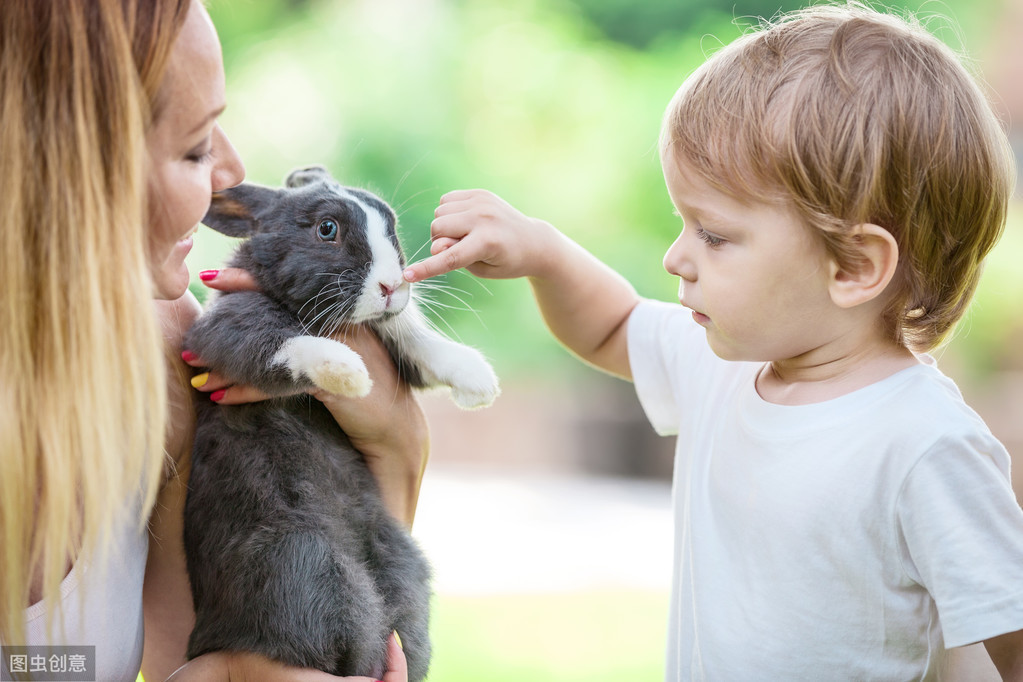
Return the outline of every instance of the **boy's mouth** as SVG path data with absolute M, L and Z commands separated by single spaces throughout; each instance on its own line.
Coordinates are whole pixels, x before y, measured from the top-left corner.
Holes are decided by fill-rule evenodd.
M 705 314 L 698 311 L 692 306 L 688 304 L 680 297 L 679 301 L 682 306 L 691 310 L 694 321 L 695 321 L 702 326 L 705 326 L 710 323 L 711 319 Z

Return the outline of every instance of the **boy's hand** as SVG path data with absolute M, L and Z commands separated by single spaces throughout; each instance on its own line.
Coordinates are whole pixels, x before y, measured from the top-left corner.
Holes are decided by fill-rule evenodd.
M 547 222 L 527 217 L 497 196 L 485 190 L 457 190 L 444 195 L 441 199 L 431 226 L 431 256 L 406 268 L 404 275 L 407 281 L 414 282 L 462 268 L 479 277 L 494 279 L 502 279 L 536 275 L 543 270 L 544 259 L 553 229 Z
M 631 378 L 626 346 L 626 319 L 640 299 L 630 284 L 584 249 L 543 221 L 527 217 L 493 194 L 483 190 L 462 190 L 443 195 L 431 226 L 431 257 L 406 268 L 404 276 L 407 281 L 414 282 L 464 267 L 477 277 L 502 278 L 528 277 L 541 313 L 549 329 L 560 342 L 586 362 L 620 377 Z

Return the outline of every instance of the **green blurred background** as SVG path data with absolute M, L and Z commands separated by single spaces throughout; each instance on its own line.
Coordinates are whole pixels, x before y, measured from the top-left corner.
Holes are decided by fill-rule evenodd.
M 276 186 L 294 166 L 324 163 L 343 184 L 370 187 L 397 208 L 407 254 L 427 254 L 432 213 L 443 192 L 481 186 L 496 192 L 524 212 L 550 221 L 628 277 L 643 295 L 672 301 L 678 284 L 660 268 L 661 257 L 679 229 L 661 179 L 655 145 L 663 108 L 688 72 L 755 18 L 799 5 L 777 0 L 254 0 L 208 0 L 224 46 L 229 106 L 221 122 L 247 164 L 248 180 Z M 626 385 L 579 366 L 547 336 L 524 282 L 480 281 L 454 272 L 433 295 L 443 311 L 440 327 L 487 353 L 502 379 L 504 394 L 488 411 L 458 414 L 440 397 L 423 398 L 433 429 L 433 451 L 415 531 L 437 570 L 433 680 L 660 680 L 670 561 L 668 482 L 672 444 L 653 437 Z M 1014 205 L 1006 236 L 992 258 L 972 312 L 939 359 L 1010 449 L 1020 447 L 1023 400 L 1023 275 L 1016 262 L 1023 240 L 1019 205 Z M 1007 120 L 1020 115 L 1017 71 L 1020 4 L 1012 0 L 945 0 L 894 5 L 918 12 L 944 41 L 970 54 Z M 204 228 L 190 261 L 193 273 L 220 265 L 231 244 Z

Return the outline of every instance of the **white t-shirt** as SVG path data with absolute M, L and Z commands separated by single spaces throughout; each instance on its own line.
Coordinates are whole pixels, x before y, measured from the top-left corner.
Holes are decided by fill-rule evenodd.
M 754 387 L 760 364 L 722 361 L 709 348 L 703 330 L 681 306 L 645 301 L 632 313 L 628 331 L 629 356 L 636 389 L 650 421 L 661 435 L 678 435 L 674 474 L 675 552 L 666 680 L 896 680 L 983 679 L 995 671 L 982 649 L 962 646 L 1023 628 L 1023 515 L 1009 485 L 1009 455 L 965 402 L 953 382 L 939 372 L 930 360 L 865 388 L 823 403 L 785 407 L 763 401 Z M 963 674 L 962 665 L 980 665 Z
M 141 666 L 144 636 L 142 604 L 142 589 L 148 550 L 148 532 L 139 523 L 140 503 L 136 501 L 126 506 L 113 532 L 113 544 L 106 564 L 89 565 L 84 561 L 78 561 L 60 584 L 61 610 L 52 634 L 47 634 L 48 613 L 55 606 L 45 600 L 34 604 L 25 611 L 27 638 L 25 642 L 2 642 L 12 646 L 95 646 L 95 680 L 105 682 L 134 682 Z

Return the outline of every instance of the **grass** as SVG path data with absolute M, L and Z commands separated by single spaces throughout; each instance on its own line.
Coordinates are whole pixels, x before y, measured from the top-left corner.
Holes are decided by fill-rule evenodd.
M 633 591 L 608 591 L 537 595 L 507 595 L 476 597 L 440 596 L 435 600 L 431 630 L 435 646 L 429 682 L 520 682 L 525 679 L 534 682 L 608 682 L 627 679 L 631 682 L 663 680 L 663 659 L 667 602 L 667 594 Z
M 471 597 L 438 596 L 434 599 L 431 628 L 434 649 L 429 682 L 522 682 L 617 682 L 625 678 L 633 682 L 653 682 L 663 679 L 663 657 L 667 594 L 629 590 L 537 595 L 506 595 Z M 140 674 L 135 682 L 145 682 Z

